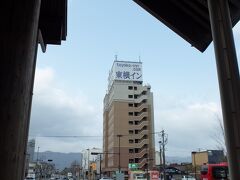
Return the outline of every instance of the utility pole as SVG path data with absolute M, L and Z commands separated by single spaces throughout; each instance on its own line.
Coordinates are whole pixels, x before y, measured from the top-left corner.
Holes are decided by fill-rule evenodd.
M 37 161 L 36 159 L 38 165 L 39 157 L 38 159 L 39 155 L 39 148 L 41 147 L 38 147 L 37 156 Z
M 99 169 L 100 167 L 99 173 L 100 171 L 100 180 L 101 178 L 101 173 L 102 175 L 101 168 L 101 158 L 102 154 L 98 154 L 100 155 L 100 165 Z
M 159 141 L 160 149 L 160 165 L 161 163 L 161 159 L 162 157 L 163 167 L 163 174 L 164 180 L 166 179 L 166 175 L 165 168 L 166 164 L 165 157 L 165 145 L 167 144 L 167 140 L 166 135 L 164 130 L 162 130 L 161 133 L 160 138 L 161 136 L 161 141 Z M 161 147 L 162 145 L 162 149 Z
M 40 178 L 41 178 L 42 174 L 42 168 L 39 163 L 39 151 L 40 147 L 38 146 L 37 154 L 36 165 L 37 170 L 38 174 L 40 174 Z M 39 175 L 38 175 L 38 176 L 39 176 Z
M 162 137 L 163 143 L 162 145 L 163 149 L 162 147 L 163 151 L 163 170 L 164 176 L 164 180 L 166 179 L 165 165 L 165 133 L 163 129 L 162 133 Z
M 121 172 L 121 168 L 120 159 L 120 138 L 123 136 L 119 134 L 117 135 L 118 139 L 118 150 L 119 148 L 118 153 L 118 168 L 119 174 Z
M 41 176 L 42 174 L 41 166 L 38 164 L 39 158 L 38 160 L 39 150 L 40 147 L 38 145 L 37 158 L 37 163 L 36 168 L 37 166 L 37 171 L 40 172 Z
M 161 143 L 163 142 L 159 141 L 159 176 L 161 172 L 162 160 L 162 152 Z
M 89 148 L 85 150 L 89 151 L 88 152 L 88 180 L 92 179 L 91 178 L 90 171 L 90 149 Z

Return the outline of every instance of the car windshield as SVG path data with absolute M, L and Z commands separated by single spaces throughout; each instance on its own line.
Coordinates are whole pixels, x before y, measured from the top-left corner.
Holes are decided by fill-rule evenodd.
M 182 177 L 187 178 L 193 178 L 193 176 L 189 175 L 185 175 Z

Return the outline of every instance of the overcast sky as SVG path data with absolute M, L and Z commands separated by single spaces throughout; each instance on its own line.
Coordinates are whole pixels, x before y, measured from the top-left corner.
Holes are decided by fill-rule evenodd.
M 168 135 L 167 156 L 190 156 L 191 151 L 195 151 L 199 149 L 215 149 L 217 145 L 213 138 L 218 124 L 215 115 L 221 116 L 221 109 L 214 53 L 212 43 L 205 52 L 201 53 L 132 1 L 128 0 L 115 1 L 111 0 L 68 0 L 68 30 L 67 41 L 60 46 L 49 45 L 45 54 L 39 48 L 35 81 L 32 112 L 29 136 L 36 139 L 36 145 L 40 151 L 79 152 L 87 148 L 97 147 L 102 149 L 103 99 L 107 89 L 107 78 L 114 60 L 114 56 L 118 54 L 118 60 L 138 61 L 140 56 L 143 66 L 143 83 L 151 85 L 154 96 L 155 133 L 164 129 Z M 240 25 L 238 24 L 234 29 L 237 53 L 240 54 Z M 156 149 L 159 148 L 158 135 L 156 135 Z M 47 137 L 49 136 L 65 136 L 63 137 Z

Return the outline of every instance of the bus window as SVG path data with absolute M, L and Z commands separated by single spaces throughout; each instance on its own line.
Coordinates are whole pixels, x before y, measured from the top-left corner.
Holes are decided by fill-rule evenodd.
M 229 180 L 228 166 L 227 163 L 220 163 L 218 164 L 213 164 L 203 165 L 201 171 L 201 175 L 200 179 L 203 180 L 213 180 L 218 179 L 225 180 Z
M 228 168 L 226 167 L 213 167 L 212 171 L 214 179 L 215 178 L 225 178 L 225 179 L 229 177 Z

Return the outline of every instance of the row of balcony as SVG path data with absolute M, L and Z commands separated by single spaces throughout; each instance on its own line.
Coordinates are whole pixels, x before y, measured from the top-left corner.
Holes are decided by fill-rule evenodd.
M 142 95 L 147 93 L 147 88 L 145 86 L 143 89 L 139 89 L 139 88 L 136 90 L 134 90 L 135 95 L 136 94 L 140 94 L 138 95 L 142 94 Z
M 132 124 L 134 125 L 129 126 L 129 130 L 141 130 L 145 127 L 147 127 L 149 122 L 145 120 L 146 121 L 142 121 L 140 124 L 136 125 Z
M 130 154 L 130 158 L 141 158 L 145 157 L 143 156 L 147 154 L 146 150 L 147 149 L 143 150 L 137 153 L 134 153 Z
M 136 99 L 135 100 L 134 102 L 137 103 L 143 103 L 141 102 L 145 100 L 145 102 L 148 98 L 148 96 L 146 95 L 142 95 Z
M 148 117 L 148 112 L 142 112 L 140 115 L 136 116 L 129 116 L 129 120 L 136 120 L 141 121 L 144 117 Z
M 148 125 L 149 125 L 147 119 L 149 113 L 147 112 L 148 106 L 147 102 L 148 96 L 146 95 L 147 93 L 147 89 L 143 89 L 145 90 L 135 90 L 134 93 L 134 103 L 132 108 L 131 108 L 134 112 L 134 116 L 129 116 L 129 121 L 139 121 L 138 124 L 134 124 L 129 126 L 129 130 L 136 131 L 137 129 L 138 133 L 133 135 L 134 139 L 134 143 L 129 144 L 135 149 L 138 149 L 138 153 L 136 153 L 130 154 L 130 158 L 134 158 L 133 159 L 137 158 L 139 162 L 138 163 L 141 169 L 146 163 L 146 159 L 148 152 L 146 151 L 146 147 L 148 147 L 149 141 L 149 139 L 145 137 L 147 136 L 149 132 L 147 129 Z M 139 140 L 136 142 L 135 144 L 135 140 Z

